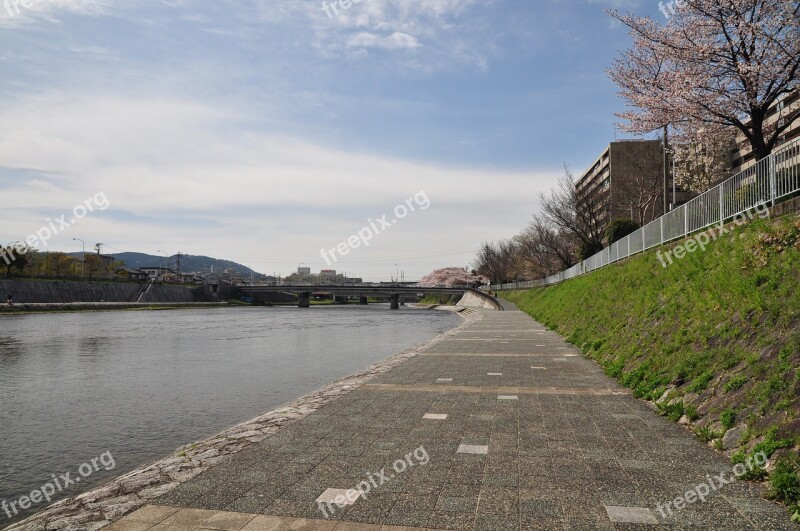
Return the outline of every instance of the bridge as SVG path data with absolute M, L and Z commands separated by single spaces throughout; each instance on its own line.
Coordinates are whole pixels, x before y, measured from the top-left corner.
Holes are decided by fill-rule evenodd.
M 402 298 L 417 298 L 421 296 L 444 295 L 463 295 L 467 293 L 471 293 L 478 298 L 491 304 L 497 309 L 502 309 L 496 299 L 485 293 L 469 287 L 435 288 L 398 285 L 382 285 L 354 284 L 352 285 L 285 285 L 281 286 L 263 285 L 237 286 L 237 289 L 241 295 L 251 297 L 255 295 L 267 293 L 284 293 L 298 296 L 298 307 L 303 308 L 309 308 L 312 295 L 329 295 L 336 299 L 348 297 L 359 298 L 361 303 L 367 305 L 369 297 L 389 299 L 391 309 L 399 309 Z

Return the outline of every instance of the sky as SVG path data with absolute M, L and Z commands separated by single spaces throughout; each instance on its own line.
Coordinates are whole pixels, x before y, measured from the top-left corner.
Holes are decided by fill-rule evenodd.
M 587 168 L 611 140 L 628 137 L 615 127 L 615 114 L 626 107 L 606 73 L 619 51 L 631 45 L 627 30 L 603 12 L 611 7 L 666 21 L 654 0 L 367 0 L 339 5 L 315 0 L 0 0 L 0 245 L 39 234 L 38 250 L 76 252 L 102 241 L 104 253 L 132 252 L 205 255 L 234 260 L 266 274 L 288 274 L 302 266 L 332 269 L 372 281 L 386 281 L 400 271 L 411 281 L 441 267 L 470 267 L 480 243 L 509 237 L 523 229 L 538 208 L 538 196 L 551 188 L 567 166 L 578 174 Z

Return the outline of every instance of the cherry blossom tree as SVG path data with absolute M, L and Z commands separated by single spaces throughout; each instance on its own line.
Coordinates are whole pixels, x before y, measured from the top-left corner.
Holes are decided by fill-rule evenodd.
M 438 269 L 426 276 L 419 282 L 419 286 L 424 287 L 431 287 L 442 286 L 446 287 L 463 286 L 478 286 L 487 282 L 486 281 L 462 268 L 456 267 L 447 267 L 449 268 Z
M 775 103 L 797 91 L 800 65 L 800 2 L 793 0 L 683 0 L 682 6 L 664 27 L 649 17 L 642 18 L 610 11 L 611 15 L 629 28 L 633 41 L 632 48 L 623 52 L 609 71 L 610 78 L 621 88 L 620 95 L 628 101 L 629 111 L 618 115 L 629 122 L 622 126 L 629 132 L 644 133 L 671 125 L 679 129 L 698 123 L 716 125 L 736 129 L 744 135 L 759 159 L 770 154 L 782 135 L 800 116 L 800 112 L 781 110 L 783 119 L 767 122 L 768 112 Z
M 731 172 L 729 168 L 729 154 L 735 146 L 735 139 L 730 130 L 714 124 L 705 127 L 687 128 L 680 137 L 675 138 L 672 145 L 674 152 L 673 160 L 675 181 L 682 189 L 698 193 L 702 193 L 730 176 Z

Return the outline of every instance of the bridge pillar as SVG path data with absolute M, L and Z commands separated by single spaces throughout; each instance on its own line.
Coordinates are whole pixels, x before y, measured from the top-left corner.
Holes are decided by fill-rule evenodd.
M 298 293 L 298 307 L 301 308 L 309 308 L 310 306 L 310 293 L 306 292 L 302 293 Z
M 363 305 L 368 305 L 368 297 L 364 296 L 363 296 L 361 297 L 360 298 L 360 304 Z
M 390 304 L 390 309 L 394 310 L 398 310 L 399 308 L 399 295 L 397 294 L 393 294 L 395 295 L 391 295 Z

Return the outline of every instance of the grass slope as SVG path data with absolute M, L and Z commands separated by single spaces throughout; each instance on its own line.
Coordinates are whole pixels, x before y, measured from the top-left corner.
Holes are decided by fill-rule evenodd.
M 503 292 L 503 296 L 544 324 L 562 334 L 624 385 L 633 389 L 636 396 L 654 401 L 664 415 L 692 426 L 700 437 L 739 461 L 758 451 L 764 451 L 780 464 L 781 484 L 774 496 L 791 505 L 800 502 L 797 453 L 800 434 L 800 216 L 792 215 L 776 220 L 759 220 L 720 236 L 703 251 L 698 250 L 663 268 L 654 251 L 549 288 Z M 754 476 L 766 477 L 764 470 Z

